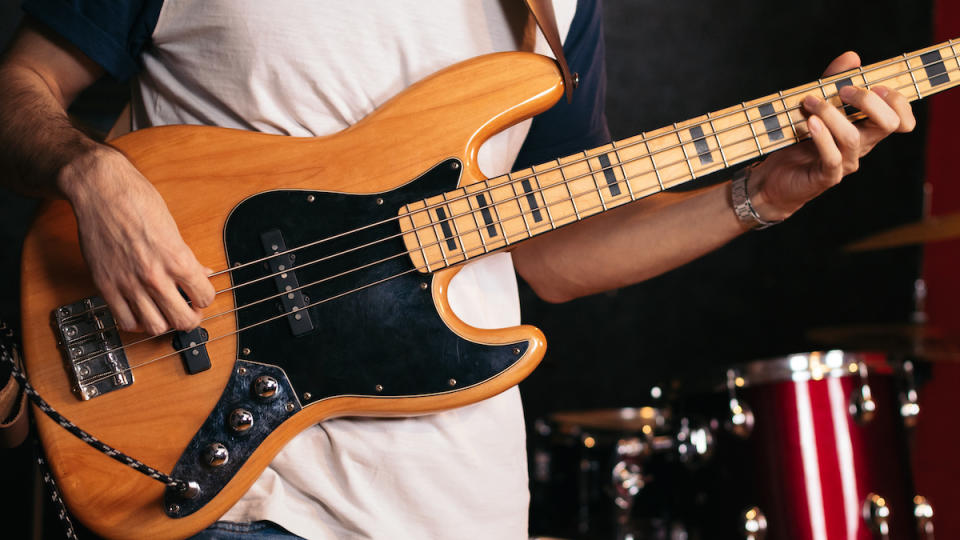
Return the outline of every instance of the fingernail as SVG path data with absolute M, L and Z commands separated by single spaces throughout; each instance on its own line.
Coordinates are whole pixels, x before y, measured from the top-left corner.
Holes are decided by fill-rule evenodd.
M 845 86 L 839 90 L 839 94 L 841 98 L 845 99 L 849 99 L 853 97 L 857 93 L 857 89 L 852 86 Z
M 209 268 L 205 268 L 206 273 L 208 276 L 214 273 L 214 270 L 213 270 Z
M 812 110 L 817 108 L 820 103 L 820 99 L 812 95 L 807 95 L 803 100 L 803 104 L 805 108 Z
M 811 116 L 808 120 L 808 127 L 809 131 L 813 134 L 818 134 L 822 127 L 819 119 L 815 116 Z
M 873 92 L 880 96 L 882 98 L 886 98 L 888 95 L 890 91 L 887 87 L 880 86 L 873 89 Z

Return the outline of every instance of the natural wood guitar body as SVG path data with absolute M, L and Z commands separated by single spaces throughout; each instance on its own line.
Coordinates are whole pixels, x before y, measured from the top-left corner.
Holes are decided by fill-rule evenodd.
M 269 190 L 313 190 L 362 194 L 380 193 L 408 183 L 444 159 L 457 158 L 463 163 L 461 186 L 484 179 L 476 164 L 477 149 L 490 135 L 546 109 L 563 94 L 562 81 L 552 60 L 524 53 L 505 53 L 477 58 L 438 73 L 412 87 L 351 128 L 324 138 L 297 138 L 195 126 L 170 126 L 137 131 L 114 142 L 162 194 L 185 240 L 203 264 L 216 269 L 227 268 L 223 229 L 232 210 L 249 196 Z M 56 200 L 42 209 L 24 244 L 22 275 L 23 340 L 28 377 L 42 396 L 65 416 L 106 443 L 162 471 L 169 473 L 222 394 L 239 354 L 236 336 L 207 343 L 212 369 L 188 376 L 176 355 L 134 369 L 133 385 L 83 402 L 71 390 L 71 382 L 51 322 L 51 312 L 58 307 L 97 294 L 77 244 L 76 224 L 68 203 Z M 163 510 L 164 486 L 95 451 L 36 410 L 39 431 L 52 468 L 71 511 L 96 533 L 113 538 L 173 538 L 190 536 L 215 520 L 243 494 L 283 445 L 304 428 L 329 417 L 348 415 L 409 415 L 448 409 L 483 399 L 515 385 L 534 369 L 546 347 L 540 331 L 528 325 L 499 331 L 475 330 L 457 319 L 446 302 L 446 287 L 458 269 L 452 268 L 432 274 L 432 295 L 439 316 L 455 334 L 474 342 L 488 344 L 527 342 L 529 346 L 516 364 L 488 382 L 454 392 L 422 397 L 338 397 L 311 403 L 274 430 L 221 492 L 210 503 L 188 516 L 172 520 Z M 172 352 L 169 338 L 133 346 L 128 352 L 131 367 Z M 202 323 L 212 337 L 237 331 L 237 319 L 232 313 Z M 222 293 L 205 313 L 220 313 L 234 309 L 234 296 Z M 226 273 L 212 279 L 217 291 L 231 286 Z M 121 335 L 125 344 L 143 338 L 138 335 Z

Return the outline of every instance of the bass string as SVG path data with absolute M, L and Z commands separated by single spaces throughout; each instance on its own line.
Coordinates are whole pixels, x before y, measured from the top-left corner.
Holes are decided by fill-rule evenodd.
M 343 271 L 332 276 L 328 276 L 307 284 L 298 287 L 289 291 L 280 292 L 261 299 L 256 300 L 229 310 L 206 317 L 200 322 L 204 322 L 215 318 L 239 311 L 241 309 L 255 305 L 305 288 L 314 286 L 338 277 L 342 277 L 347 274 L 365 269 L 377 264 L 383 263 L 401 256 L 411 255 L 411 251 L 405 251 L 349 270 Z M 317 260 L 306 263 L 297 267 L 300 268 L 350 252 L 365 248 L 380 242 L 395 238 L 411 232 L 411 231 L 400 233 L 355 247 L 349 250 L 332 254 Z M 147 337 L 123 346 L 119 349 L 126 349 L 142 343 L 166 336 L 175 333 L 172 331 L 161 335 Z M 523 218 L 526 226 L 526 215 L 530 214 L 535 210 L 523 211 L 521 206 L 521 213 L 516 215 L 511 216 L 506 220 L 499 219 L 490 224 L 495 223 L 501 225 L 501 231 L 503 222 Z M 572 202 L 577 198 L 588 193 L 592 193 L 595 190 L 589 189 L 576 194 L 571 193 L 571 197 L 555 201 L 551 204 L 555 205 L 559 203 Z M 479 250 L 475 255 L 468 255 L 469 251 L 464 250 L 464 260 L 456 263 L 463 262 L 476 255 L 481 255 L 487 253 L 486 247 L 482 245 Z M 637 177 L 639 175 L 633 175 L 617 181 L 615 184 L 607 184 L 607 186 L 614 185 L 618 185 L 622 182 L 626 183 L 629 190 L 629 185 L 628 181 Z M 445 240 L 441 240 L 438 235 L 438 241 L 425 245 L 419 246 L 418 250 L 429 247 L 441 245 Z M 463 214 L 452 215 L 444 221 L 449 221 L 461 217 L 474 214 L 474 211 L 462 213 Z M 476 233 L 481 234 L 481 232 L 487 225 L 481 226 L 477 223 L 477 228 L 467 230 L 466 234 Z M 661 166 L 664 168 L 677 165 L 689 160 L 683 159 Z M 601 204 L 588 208 L 584 209 L 584 212 L 599 209 L 604 205 L 601 197 Z M 414 231 L 426 228 L 435 227 L 436 223 L 430 224 L 415 228 Z M 258 281 L 281 274 L 282 272 L 277 273 L 258 278 L 253 281 Z M 84 362 L 96 359 L 106 353 L 101 353 L 81 361 Z M 559 183 L 541 187 L 538 191 L 542 191 L 561 184 Z M 750 153 L 732 158 L 735 160 L 754 155 L 751 151 Z M 500 201 L 500 203 L 510 200 L 515 200 L 527 195 L 525 194 Z M 745 138 L 731 144 L 736 144 L 748 141 L 751 139 Z M 676 178 L 667 180 L 667 182 L 688 176 L 684 174 Z M 852 117 L 863 116 L 863 113 L 857 113 L 848 116 Z M 244 283 L 225 290 L 232 290 L 247 283 Z M 491 251 L 496 251 L 510 244 L 508 243 Z M 912 86 L 910 84 L 897 88 L 898 90 Z M 798 138 L 797 142 L 807 139 L 807 136 Z M 417 267 L 413 269 L 419 271 L 426 269 L 421 267 Z M 926 82 L 928 79 L 917 80 L 917 83 Z M 458 236 L 462 237 L 466 233 L 458 232 Z M 585 174 L 578 178 L 589 176 L 591 174 Z M 568 183 L 577 178 L 567 179 Z M 426 270 L 429 271 L 429 264 L 428 261 Z M 177 351 L 171 354 L 176 354 L 184 351 Z M 802 125 L 803 120 L 796 123 Z
M 627 160 L 622 160 L 615 164 L 595 170 L 591 170 L 587 173 L 544 186 L 540 185 L 538 176 L 583 162 L 595 157 L 584 152 L 584 157 L 561 164 L 557 159 L 557 166 L 536 171 L 529 175 L 513 178 L 510 174 L 505 175 L 508 181 L 493 187 L 497 188 L 516 184 L 516 182 L 531 179 L 537 180 L 537 188 L 496 202 L 495 204 L 501 204 L 517 200 L 533 193 L 539 193 L 542 197 L 545 190 L 557 187 L 564 183 L 568 184 L 574 181 L 625 165 L 638 160 L 651 159 L 657 154 L 677 149 L 692 143 L 692 141 L 683 142 L 679 135 L 680 131 L 686 128 L 675 128 L 656 135 L 655 139 L 676 135 L 680 142 L 663 147 L 657 150 L 635 156 Z M 213 277 L 245 268 L 257 263 L 266 261 L 279 256 L 286 255 L 378 226 L 409 217 L 417 213 L 427 211 L 466 199 L 471 196 L 490 192 L 489 179 L 483 179 L 487 190 L 463 194 L 433 205 L 426 205 L 422 208 L 386 219 L 341 233 L 269 255 L 212 273 L 207 277 Z M 917 58 L 927 53 L 917 53 L 911 56 L 905 55 L 871 67 L 866 70 L 860 68 L 857 74 L 851 75 L 851 77 L 858 75 L 866 82 L 864 75 L 904 61 L 909 68 L 905 71 L 889 75 L 867 84 L 867 87 L 908 74 L 912 75 L 915 71 L 924 70 L 930 66 L 942 63 L 946 60 L 959 58 L 957 54 L 949 56 L 915 67 L 910 67 L 909 60 Z M 708 136 L 719 142 L 718 135 L 748 126 L 760 121 L 781 115 L 786 114 L 791 126 L 795 132 L 796 125 L 790 113 L 801 109 L 800 104 L 769 115 L 762 115 L 755 120 L 750 120 L 747 106 L 717 116 L 709 117 L 708 122 L 713 122 L 734 114 L 744 114 L 747 118 L 747 123 L 734 124 L 720 130 L 714 131 Z M 784 98 L 795 96 L 814 89 L 822 89 L 828 85 L 835 84 L 837 80 L 842 80 L 841 74 L 828 77 L 827 81 L 819 80 L 817 85 L 799 90 L 789 94 L 782 94 L 771 100 L 764 103 L 753 104 L 750 108 L 758 107 L 765 104 L 772 104 L 779 100 L 785 105 Z M 215 296 L 235 290 L 241 287 L 268 279 L 282 273 L 282 270 L 272 274 L 266 275 L 216 291 Z M 342 252 L 329 255 L 319 260 L 300 264 L 301 268 L 309 265 L 315 262 L 319 262 L 366 247 L 368 245 L 363 245 Z M 387 237 L 370 243 L 371 244 L 392 239 L 398 236 L 434 226 L 433 222 L 399 234 Z M 641 140 L 624 146 L 613 148 L 617 152 L 648 142 L 645 134 L 641 134 Z M 685 162 L 690 163 L 690 158 L 657 166 L 653 164 L 655 173 L 661 168 L 667 168 Z M 163 334 L 146 338 L 133 342 L 130 346 L 147 341 L 153 337 L 172 335 L 175 331 L 170 331 Z M 915 80 L 914 84 L 901 85 L 897 90 L 907 88 L 929 80 L 929 78 L 921 80 Z M 447 219 L 441 219 L 438 223 L 451 221 L 468 213 L 452 216 Z M 728 145 L 739 144 L 750 140 L 750 138 L 746 138 L 727 143 Z M 837 98 L 837 94 L 829 94 L 823 91 L 824 99 Z M 90 309 L 83 312 L 78 312 L 77 315 L 89 313 Z M 758 148 L 761 156 L 765 153 L 762 148 Z M 951 40 L 950 44 L 951 50 L 955 52 Z M 947 74 L 957 70 L 946 70 Z M 858 118 L 855 113 L 851 118 Z M 598 191 L 603 186 L 597 185 Z M 918 87 L 918 98 L 924 97 L 919 95 Z M 585 194 L 581 193 L 573 198 Z M 797 142 L 803 139 L 798 137 Z M 187 300 L 188 305 L 192 302 Z
M 265 301 L 320 284 L 335 278 L 344 276 L 376 265 L 385 263 L 397 258 L 409 256 L 412 252 L 408 250 L 371 262 L 355 268 L 302 285 L 289 291 L 285 291 L 234 308 L 205 318 L 202 322 L 230 314 Z M 322 304 L 357 292 L 416 271 L 429 271 L 428 267 L 420 266 L 415 266 L 407 270 L 355 288 L 311 303 L 299 309 L 302 310 L 311 308 Z M 239 329 L 206 340 L 196 346 L 204 345 L 277 320 L 291 315 L 291 313 L 282 313 L 264 320 L 256 322 Z M 153 358 L 125 369 L 124 372 L 130 372 L 134 369 L 142 367 L 163 359 L 173 357 L 189 350 L 192 348 L 184 348 L 164 355 Z M 464 260 L 457 263 L 464 262 L 473 257 L 502 249 L 512 244 L 508 243 L 491 251 L 487 251 L 484 245 L 469 250 L 465 249 L 463 251 Z M 506 220 L 497 220 L 492 223 L 500 225 L 502 231 L 504 221 L 519 219 L 532 214 L 535 209 L 523 211 L 521 207 L 521 211 L 518 215 L 511 216 Z M 137 344 L 163 336 L 159 336 L 154 336 L 123 346 L 117 349 L 127 349 Z M 101 376 L 90 381 L 84 381 L 85 384 L 92 384 L 113 376 L 115 374 L 110 374 Z M 576 198 L 582 195 L 593 192 L 593 190 L 586 190 L 559 202 L 563 202 L 572 201 Z M 615 184 L 608 184 L 608 186 L 622 183 L 626 184 L 629 180 L 637 177 L 637 175 L 625 177 L 621 180 L 617 180 Z M 445 240 L 438 239 L 438 241 L 422 247 L 428 247 L 437 246 L 443 249 L 442 245 Z M 482 234 L 482 230 L 486 228 L 486 225 L 466 231 L 469 233 L 475 233 Z M 602 209 L 603 203 L 584 209 L 585 212 L 593 210 Z M 749 153 L 733 157 L 734 160 L 741 159 L 753 155 L 753 151 Z M 107 353 L 102 353 L 83 360 L 83 362 L 92 360 Z M 688 176 L 684 174 L 672 179 L 667 182 Z M 686 160 L 677 160 L 673 165 L 682 163 Z M 745 138 L 739 142 L 744 142 L 750 140 L 750 138 Z M 473 212 L 458 215 L 462 217 L 472 213 Z M 862 115 L 862 113 L 857 113 L 851 116 Z M 529 236 L 520 240 L 521 241 L 526 240 Z M 425 258 L 425 264 L 429 265 Z M 804 140 L 808 137 L 797 140 Z M 911 85 L 906 85 L 900 89 Z M 470 254 L 472 251 L 477 253 Z M 403 235 L 398 235 L 394 235 L 394 237 Z M 802 124 L 802 121 L 797 123 Z
M 235 271 L 280 255 L 287 254 L 373 227 L 410 216 L 414 213 L 430 209 L 459 200 L 474 193 L 445 201 L 441 204 L 426 207 L 406 214 L 402 214 L 329 237 L 321 239 L 241 264 L 214 272 L 211 277 Z M 866 85 L 873 85 L 927 68 L 950 59 L 957 59 L 960 54 L 955 53 L 951 56 L 943 57 L 939 60 L 916 67 L 910 67 L 909 60 L 919 58 L 923 53 L 917 53 L 911 56 L 904 55 L 871 67 L 867 70 L 861 69 L 850 77 L 865 75 L 902 62 L 907 62 L 908 70 L 881 78 Z M 829 76 L 827 82 L 820 78 L 817 85 L 787 94 L 783 94 L 765 102 L 752 104 L 749 108 L 756 108 L 765 105 L 771 105 L 786 98 L 793 97 L 814 89 L 821 89 L 833 84 L 842 79 L 840 74 Z M 595 156 L 586 156 L 518 178 L 509 178 L 514 182 L 534 178 L 539 174 L 543 174 L 586 161 Z M 719 134 L 753 124 L 757 122 L 802 108 L 798 106 L 777 111 L 769 115 L 761 115 L 755 120 L 733 125 L 714 133 Z M 746 108 L 735 110 L 710 118 L 712 122 L 737 114 L 746 114 Z M 684 128 L 675 128 L 656 135 L 657 138 L 678 134 Z M 691 143 L 691 141 L 662 148 L 658 152 L 669 150 Z M 616 149 L 622 150 L 644 143 L 639 141 Z M 644 159 L 652 156 L 655 152 L 651 152 L 645 155 L 638 155 L 635 159 Z M 593 172 L 599 172 L 617 166 L 613 165 Z M 825 98 L 830 99 L 838 95 L 832 94 Z M 905 85 L 900 88 L 906 88 L 912 85 Z

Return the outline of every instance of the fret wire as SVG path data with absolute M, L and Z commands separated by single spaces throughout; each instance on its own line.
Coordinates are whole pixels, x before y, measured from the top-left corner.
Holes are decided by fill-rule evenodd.
M 525 213 L 522 207 L 522 196 L 517 193 L 516 184 L 512 178 L 511 173 L 508 173 L 507 176 L 508 181 L 515 195 L 515 199 L 518 205 L 523 223 L 528 234 L 528 238 L 531 238 L 533 235 L 529 226 L 527 222 Z
M 456 237 L 459 241 L 460 249 L 464 254 L 465 259 L 466 257 L 466 247 L 464 243 L 464 239 L 454 218 L 455 214 L 450 206 L 449 202 L 445 205 L 451 217 L 447 220 L 453 224 L 453 229 Z M 445 201 L 448 201 L 447 196 L 447 191 L 442 194 Z M 465 194 L 466 189 L 463 189 Z
M 723 162 L 724 168 L 728 168 L 729 166 L 726 159 L 725 154 L 718 136 L 717 136 L 715 128 L 711 118 L 711 113 L 708 112 L 707 115 L 709 125 L 712 132 Z
M 867 80 L 864 74 L 862 66 L 858 66 L 858 71 L 864 83 L 864 87 L 868 90 L 871 90 L 870 84 Z
M 537 190 L 540 194 L 544 204 L 543 208 L 546 212 L 552 229 L 556 229 L 557 227 L 553 219 L 549 208 L 550 206 L 546 199 L 544 189 L 540 183 L 535 171 L 533 171 L 532 179 L 536 182 L 537 186 Z
M 909 63 L 909 60 L 906 60 L 907 53 L 903 53 L 905 63 L 907 68 L 907 70 L 911 77 L 911 79 L 916 90 L 918 99 L 923 97 L 916 79 Z
M 477 228 L 476 230 L 481 241 L 482 246 L 485 254 L 490 252 L 487 246 L 483 237 L 483 233 L 485 229 L 481 226 L 477 217 L 477 212 L 483 209 L 473 210 L 472 203 L 470 202 L 471 198 L 468 194 L 465 198 L 467 202 L 468 208 L 472 216 Z
M 582 220 L 581 216 L 576 203 L 575 198 L 570 188 L 570 184 L 566 177 L 564 170 L 564 166 L 560 163 L 559 159 L 556 160 L 559 170 L 561 174 L 561 179 L 567 191 L 570 196 L 570 200 L 576 215 L 578 221 Z
M 794 134 L 794 138 L 798 143 L 800 139 L 799 134 L 797 130 L 787 105 L 783 97 L 782 91 L 778 91 L 778 95 L 780 96 L 780 102 L 783 107 Z
M 616 141 L 612 141 L 611 144 L 613 148 L 616 159 L 627 186 L 631 198 L 631 202 L 635 201 L 636 198 L 631 185 L 627 174 L 622 164 L 623 162 L 619 154 Z
M 410 220 L 411 228 L 413 236 L 416 241 L 424 261 L 427 266 L 427 272 L 431 271 L 429 260 L 418 234 L 418 229 L 413 218 L 415 212 L 411 211 L 410 204 L 404 206 L 407 216 Z M 429 211 L 425 211 L 429 222 Z
M 958 64 L 958 67 L 960 67 L 960 61 L 957 60 L 958 54 L 955 48 L 954 49 L 953 39 L 948 40 L 948 44 L 954 56 L 953 55 L 954 62 Z
M 747 124 L 751 130 L 752 136 L 756 144 L 759 155 L 763 156 L 763 149 L 758 137 L 756 131 L 753 126 L 753 120 L 750 119 L 749 114 L 749 108 L 747 107 L 745 102 L 742 102 L 741 107 L 742 108 L 747 121 Z
M 658 168 L 655 161 L 655 157 L 653 152 L 651 152 L 647 139 L 646 134 L 641 134 L 641 138 L 644 144 L 647 154 L 647 155 L 643 157 L 649 157 L 652 166 L 654 171 L 661 191 L 665 191 Z
M 674 133 L 677 135 L 680 148 L 684 156 L 684 160 L 688 166 L 692 179 L 697 177 L 685 148 L 680 129 L 678 127 L 676 121 L 673 125 L 674 129 Z
M 597 192 L 603 211 L 606 211 L 607 209 L 603 196 L 602 189 L 599 185 L 596 178 L 595 173 L 590 162 L 590 156 L 587 155 L 586 151 L 582 152 L 586 159 L 585 160 L 589 171 L 589 175 L 593 181 L 594 186 L 597 188 Z
M 822 96 L 825 101 L 829 101 L 830 98 L 827 95 L 824 84 L 822 79 L 818 79 L 818 86 L 821 92 Z M 839 89 L 838 91 L 838 97 L 839 95 Z M 785 109 L 786 107 L 784 103 Z M 783 102 L 782 99 L 781 102 Z
M 490 206 L 492 207 L 497 218 L 497 222 L 500 226 L 500 230 L 506 246 L 510 245 L 509 235 L 507 233 L 503 225 L 504 222 L 499 214 L 498 205 L 493 195 L 493 191 L 489 183 L 489 179 L 485 179 L 483 180 L 487 192 L 490 197 Z

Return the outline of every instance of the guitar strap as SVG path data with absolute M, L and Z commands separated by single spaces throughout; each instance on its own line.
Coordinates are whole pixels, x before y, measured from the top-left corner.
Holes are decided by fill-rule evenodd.
M 523 0 L 536 23 L 545 37 L 559 65 L 563 79 L 567 102 L 572 102 L 572 94 L 577 85 L 578 75 L 571 72 L 566 61 L 556 20 L 552 0 Z

